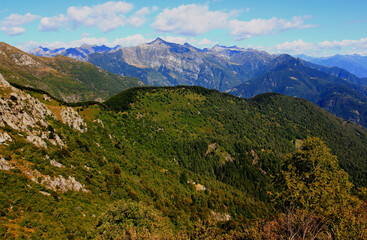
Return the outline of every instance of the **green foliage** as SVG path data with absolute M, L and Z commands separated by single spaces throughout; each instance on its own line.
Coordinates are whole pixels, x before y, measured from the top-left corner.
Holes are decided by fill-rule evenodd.
M 337 159 L 319 138 L 312 138 L 308 137 L 303 143 L 300 149 L 288 157 L 284 164 L 284 171 L 282 171 L 282 177 L 278 181 L 280 192 L 276 193 L 274 200 L 276 204 L 286 214 L 281 216 L 277 221 L 278 227 L 282 228 L 283 235 L 291 237 L 294 234 L 300 238 L 301 236 L 309 238 L 319 238 L 323 239 L 332 236 L 337 239 L 356 239 L 367 233 L 366 228 L 361 226 L 365 225 L 367 222 L 365 218 L 360 216 L 356 209 L 360 209 L 361 201 L 351 193 L 352 185 L 348 178 L 348 174 L 339 167 Z
M 87 115 L 88 131 L 81 133 L 55 119 L 46 119 L 51 126 L 43 130 L 59 134 L 66 145 L 62 148 L 49 144 L 47 149 L 39 148 L 24 140 L 19 132 L 6 128 L 14 140 L 8 145 L 2 145 L 3 157 L 10 155 L 9 163 L 20 164 L 16 172 L 0 171 L 0 223 L 9 227 L 6 234 L 17 237 L 19 232 L 35 239 L 79 238 L 111 236 L 149 238 L 171 238 L 206 237 L 212 239 L 224 237 L 228 239 L 245 238 L 246 226 L 279 213 L 280 209 L 275 209 L 267 194 L 269 192 L 276 192 L 281 189 L 272 183 L 272 179 L 282 171 L 281 166 L 289 166 L 283 163 L 286 155 L 295 151 L 295 145 L 309 135 L 322 137 L 335 155 L 340 159 L 342 167 L 359 186 L 365 186 L 365 176 L 356 174 L 365 172 L 366 141 L 366 130 L 354 124 L 346 123 L 306 101 L 275 94 L 265 94 L 249 100 L 237 98 L 230 95 L 198 87 L 181 86 L 162 88 L 135 88 L 117 95 L 103 105 L 85 105 L 79 113 Z M 49 189 L 41 183 L 42 177 L 37 177 L 37 181 L 30 180 L 28 173 L 33 170 L 52 178 L 62 176 L 66 179 L 73 177 L 84 186 L 88 192 L 62 191 L 58 189 Z M 334 220 L 339 224 L 334 230 L 344 234 L 348 226 L 360 224 Z M 321 170 L 312 179 L 331 180 Z M 331 164 L 319 164 L 333 170 L 337 164 L 334 160 Z M 345 177 L 346 173 L 337 168 L 336 177 Z M 231 221 L 220 221 L 221 215 L 231 217 Z M 60 163 L 62 167 L 51 165 L 50 159 Z M 305 197 L 314 211 L 311 200 Z M 294 219 L 303 219 L 298 215 Z M 329 198 L 336 197 L 330 193 Z
M 164 217 L 156 210 L 152 207 L 141 203 L 137 203 L 130 201 L 118 201 L 99 217 L 94 236 L 98 236 L 97 239 L 169 239 L 173 237 L 172 227 L 168 219 Z
M 300 150 L 298 150 L 289 157 L 287 159 L 284 164 L 286 168 L 282 172 L 283 177 L 279 184 L 285 188 L 279 194 L 275 200 L 281 207 L 290 208 L 302 209 L 315 212 L 326 216 L 339 214 L 342 209 L 353 207 L 358 202 L 351 195 L 352 183 L 349 181 L 347 173 L 339 167 L 337 157 L 331 154 L 329 149 L 325 145 L 319 138 L 312 138 L 308 137 L 303 143 Z

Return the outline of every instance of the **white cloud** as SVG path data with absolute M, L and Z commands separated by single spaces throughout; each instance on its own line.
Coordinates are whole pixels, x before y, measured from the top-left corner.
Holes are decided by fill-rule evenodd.
M 250 21 L 245 21 L 233 20 L 229 21 L 229 27 L 231 30 L 231 35 L 235 37 L 236 40 L 241 40 L 256 36 L 274 34 L 283 31 L 293 29 L 306 28 L 315 27 L 315 25 L 308 25 L 304 24 L 305 20 L 310 18 L 310 16 L 294 16 L 291 20 L 281 19 L 274 17 L 270 19 L 254 19 Z
M 313 43 L 309 43 L 305 42 L 301 39 L 299 39 L 297 40 L 292 42 L 288 42 L 288 41 L 281 44 L 276 45 L 275 48 L 279 53 L 287 52 L 291 52 L 294 54 L 302 54 L 302 53 L 315 51 L 315 46 Z
M 78 7 L 72 6 L 67 9 L 66 15 L 61 14 L 57 16 L 49 17 L 42 18 L 39 27 L 40 31 L 53 31 L 57 30 L 61 27 L 66 24 L 70 25 L 74 28 L 77 28 L 81 26 L 88 27 L 96 26 L 98 28 L 104 33 L 109 32 L 117 28 L 126 24 L 126 18 L 125 14 L 129 12 L 133 9 L 133 4 L 122 1 L 112 2 L 114 1 L 110 1 L 105 3 L 92 6 L 86 6 Z
M 26 31 L 24 27 L 21 26 L 32 22 L 35 20 L 40 18 L 40 16 L 28 13 L 24 15 L 14 14 L 12 14 L 2 20 L 0 24 L 0 30 L 4 32 L 9 35 L 19 35 L 25 32 Z
M 134 27 L 138 27 L 142 25 L 147 21 L 146 16 L 147 15 L 158 10 L 158 8 L 154 6 L 154 7 L 151 8 L 147 7 L 142 8 L 137 11 L 127 20 L 130 25 Z
M 108 32 L 113 30 L 120 26 L 124 26 L 126 17 L 124 15 L 132 10 L 133 6 L 132 4 L 123 1 L 113 2 L 112 1 L 90 7 L 88 6 L 78 7 L 69 7 L 67 11 L 67 16 L 68 20 L 74 28 L 81 26 L 89 27 L 93 26 L 97 26 L 102 32 Z
M 61 48 L 70 48 L 79 47 L 83 45 L 83 44 L 94 45 L 110 45 L 108 39 L 106 38 L 85 37 L 84 37 L 82 38 L 74 41 L 68 42 L 63 42 L 59 41 L 53 42 L 38 42 L 30 41 L 21 43 L 17 45 L 17 47 L 25 51 L 35 48 L 39 46 L 45 47 L 50 49 Z
M 60 15 L 49 18 L 50 17 L 43 17 L 40 22 L 39 29 L 41 31 L 53 31 L 58 30 L 58 29 L 66 24 L 68 20 L 66 16 L 62 14 L 60 14 Z
M 362 38 L 358 40 L 350 40 L 348 39 L 340 41 L 325 41 L 318 43 L 319 48 L 325 50 L 334 51 L 340 54 L 356 54 L 367 55 L 367 38 Z
M 320 41 L 319 46 L 327 48 L 335 49 L 350 48 L 354 49 L 361 48 L 367 48 L 367 38 L 362 38 L 359 40 L 351 40 L 333 41 L 334 42 L 327 41 L 321 42 Z
M 78 47 L 84 44 L 91 45 L 108 45 L 109 42 L 107 38 L 103 38 L 87 37 L 83 37 L 85 38 L 68 43 L 69 47 Z
M 251 46 L 254 48 L 259 49 L 278 54 L 282 53 L 286 53 L 294 55 L 304 54 L 312 56 L 328 56 L 338 54 L 354 54 L 367 55 L 367 38 L 362 38 L 358 40 L 349 40 L 349 39 L 338 41 L 325 41 L 316 43 L 306 42 L 301 39 L 296 40 L 291 42 L 286 42 L 272 46 L 265 47 L 257 46 Z
M 124 47 L 131 46 L 135 46 L 140 44 L 143 43 L 151 41 L 151 39 L 148 39 L 144 38 L 144 36 L 140 34 L 136 34 L 134 35 L 128 36 L 124 38 L 120 38 L 116 39 L 110 44 L 107 45 L 114 46 L 119 45 Z
M 139 9 L 141 10 L 136 11 L 135 15 L 138 16 L 144 16 L 150 13 L 151 11 L 148 7 L 144 7 L 144 8 Z
M 28 13 L 24 15 L 14 14 L 12 14 L 4 19 L 1 23 L 2 25 L 7 26 L 18 26 L 26 24 L 31 22 L 35 20 L 40 18 L 41 17 L 37 15 L 33 15 L 29 13 Z
M 205 38 L 201 40 L 197 43 L 198 45 L 211 46 L 217 44 L 217 42 L 214 42 Z
M 84 44 L 93 45 L 105 45 L 110 47 L 114 47 L 118 45 L 126 47 L 129 46 L 135 46 L 139 44 L 151 41 L 151 39 L 145 39 L 143 35 L 139 34 L 134 35 L 123 38 L 119 38 L 112 41 L 109 41 L 107 38 L 83 37 L 77 40 L 69 42 L 63 42 L 59 41 L 53 42 L 38 42 L 30 41 L 21 43 L 16 46 L 25 51 L 30 50 L 39 46 L 45 47 L 50 49 L 61 48 L 68 48 L 79 47 Z
M 191 5 L 182 5 L 176 8 L 169 9 L 165 9 L 156 17 L 155 21 L 151 26 L 156 30 L 162 32 L 168 32 L 172 33 L 192 36 L 196 36 L 205 33 L 210 30 L 222 28 L 225 28 L 229 17 L 231 16 L 231 13 L 227 13 L 219 11 L 210 11 L 208 5 L 189 4 Z
M 0 30 L 4 32 L 8 35 L 14 36 L 17 35 L 23 34 L 26 30 L 22 27 L 14 26 L 10 27 L 2 26 L 4 27 L 0 27 Z
M 292 29 L 308 28 L 315 27 L 315 25 L 305 24 L 305 21 L 313 17 L 311 16 L 296 16 L 288 20 L 274 17 L 269 19 L 253 19 L 249 21 L 243 21 L 233 18 L 237 17 L 242 10 L 234 10 L 230 12 L 218 11 L 210 11 L 208 5 L 193 4 L 188 5 L 182 5 L 178 7 L 169 9 L 165 9 L 159 14 L 151 25 L 156 30 L 162 32 L 167 32 L 190 36 L 196 36 L 215 29 L 229 29 L 232 36 L 237 40 L 241 40 L 256 36 L 273 34 Z M 249 12 L 251 8 L 247 8 L 244 12 Z
M 184 44 L 186 43 L 193 44 L 197 42 L 194 38 L 190 37 L 191 38 L 176 36 L 166 36 L 164 37 L 160 37 L 164 40 L 171 43 Z

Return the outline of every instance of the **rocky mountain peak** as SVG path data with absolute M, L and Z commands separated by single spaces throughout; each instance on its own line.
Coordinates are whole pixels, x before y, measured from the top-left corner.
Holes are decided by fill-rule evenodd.
M 279 56 L 275 59 L 275 67 L 283 65 L 285 65 L 289 67 L 304 67 L 304 63 L 303 62 L 300 58 L 296 58 L 290 55 L 287 54 L 283 54 Z
M 169 43 L 167 42 L 161 38 L 159 37 L 157 38 L 153 41 L 149 43 L 146 44 L 152 45 L 165 44 Z

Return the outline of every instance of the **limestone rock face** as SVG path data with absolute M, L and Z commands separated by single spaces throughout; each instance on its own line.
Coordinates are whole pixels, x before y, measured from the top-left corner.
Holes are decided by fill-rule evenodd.
M 87 130 L 87 126 L 83 119 L 75 110 L 70 107 L 68 107 L 62 109 L 60 114 L 61 116 L 62 122 L 81 132 L 86 132 Z
M 44 178 L 40 183 L 44 185 L 48 188 L 54 190 L 59 190 L 63 192 L 70 191 L 76 191 L 89 192 L 85 187 L 84 185 L 79 182 L 73 177 L 69 176 L 67 179 L 60 175 L 56 177 L 52 178 L 48 176 Z
M 29 56 L 25 54 L 19 53 L 15 54 L 12 54 L 12 59 L 17 65 L 24 66 L 38 66 L 41 64 L 33 59 Z
M 0 127 L 8 126 L 12 129 L 26 133 L 26 139 L 37 146 L 47 148 L 47 142 L 63 147 L 65 145 L 60 136 L 57 134 L 48 130 L 49 125 L 45 119 L 48 117 L 55 119 L 57 118 L 48 107 L 37 99 L 22 91 L 13 87 L 5 80 L 0 73 L 0 89 L 8 94 L 0 94 Z M 81 132 L 87 132 L 87 125 L 79 114 L 75 110 L 70 107 L 62 107 L 60 112 L 61 120 L 64 123 Z M 0 137 L 0 144 L 12 139 L 9 135 L 1 132 Z M 48 101 L 51 99 L 46 95 Z M 52 138 L 48 137 L 52 134 Z
M 49 124 L 44 120 L 48 116 L 55 118 L 51 111 L 44 105 L 36 99 L 25 93 L 13 87 L 9 86 L 1 76 L 0 78 L 2 79 L 1 83 L 0 88 L 5 89 L 11 92 L 9 97 L 5 96 L 0 96 L 0 126 L 5 127 L 6 125 L 18 131 L 24 132 L 28 135 L 27 139 L 36 145 L 43 147 L 47 147 L 46 142 L 39 136 L 41 128 L 46 128 Z
M 48 189 L 55 191 L 67 192 L 68 191 L 76 191 L 89 192 L 89 190 L 85 188 L 85 186 L 81 183 L 71 176 L 65 177 L 60 175 L 58 176 L 51 176 L 42 174 L 37 170 L 29 168 L 29 165 L 25 164 L 20 164 L 19 162 L 11 161 L 7 161 L 3 158 L 0 158 L 0 170 L 8 171 L 12 169 L 19 169 L 27 178 L 36 183 L 40 184 L 44 186 Z M 63 167 L 65 167 L 62 164 L 58 163 Z

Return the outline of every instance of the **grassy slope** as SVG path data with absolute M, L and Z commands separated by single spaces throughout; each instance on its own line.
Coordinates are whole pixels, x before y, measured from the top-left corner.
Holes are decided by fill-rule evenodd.
M 139 86 L 140 82 L 138 78 L 123 77 L 110 73 L 91 64 L 74 60 L 63 56 L 58 56 L 53 58 L 45 57 L 38 57 L 25 53 L 18 49 L 4 43 L 0 43 L 0 51 L 4 54 L 0 54 L 0 73 L 10 82 L 25 86 L 28 86 L 48 91 L 51 95 L 68 102 L 98 100 L 104 100 L 121 91 L 130 87 Z M 21 65 L 26 61 L 30 64 Z M 17 61 L 22 63 L 16 63 Z

